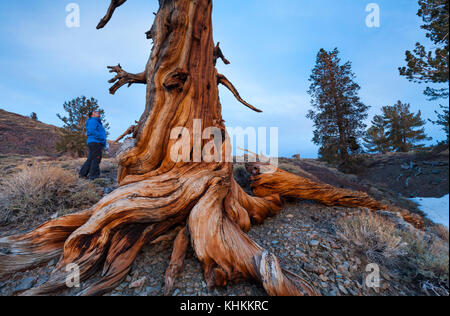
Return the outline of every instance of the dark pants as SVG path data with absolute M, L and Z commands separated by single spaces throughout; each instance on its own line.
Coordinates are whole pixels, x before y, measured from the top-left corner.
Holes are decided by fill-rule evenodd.
M 88 178 L 92 180 L 98 178 L 100 175 L 100 165 L 102 158 L 103 145 L 99 143 L 88 143 L 89 151 L 89 155 L 86 162 L 85 162 L 80 171 L 80 177 Z

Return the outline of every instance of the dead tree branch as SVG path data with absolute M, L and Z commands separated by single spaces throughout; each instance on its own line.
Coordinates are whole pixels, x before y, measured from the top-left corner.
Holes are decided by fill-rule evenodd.
M 108 69 L 110 69 L 110 73 L 117 73 L 117 75 L 112 79 L 107 82 L 111 83 L 115 83 L 109 90 L 112 95 L 114 95 L 118 89 L 122 87 L 123 85 L 128 84 L 128 88 L 133 84 L 139 83 L 140 84 L 146 84 L 147 82 L 146 75 L 145 71 L 141 73 L 137 74 L 132 74 L 125 72 L 122 68 L 120 64 L 117 66 L 108 66 Z
M 231 91 L 238 101 L 255 112 L 262 113 L 262 110 L 259 109 L 255 107 L 248 103 L 244 100 L 242 98 L 237 90 L 234 86 L 224 75 L 218 74 L 217 79 L 218 77 L 218 82 L 226 87 Z
M 228 59 L 226 59 L 220 47 L 220 42 L 218 42 L 214 50 L 214 65 L 216 65 L 219 58 L 223 60 L 222 61 L 227 65 L 231 63 L 230 62 Z
M 134 134 L 136 131 L 138 126 L 137 125 L 133 125 L 127 129 L 126 132 L 123 133 L 120 137 L 115 140 L 115 142 L 120 142 L 122 139 L 131 134 Z
M 111 3 L 106 14 L 101 20 L 97 26 L 97 29 L 101 29 L 109 22 L 113 15 L 115 10 L 127 1 L 128 0 L 111 0 Z

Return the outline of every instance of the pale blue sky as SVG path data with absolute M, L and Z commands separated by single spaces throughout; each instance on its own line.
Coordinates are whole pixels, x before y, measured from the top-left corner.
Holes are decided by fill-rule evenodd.
M 419 29 L 421 22 L 417 15 L 417 0 L 377 0 L 381 10 L 381 28 L 366 28 L 366 5 L 373 1 L 357 0 L 214 0 L 214 41 L 220 41 L 225 55 L 232 63 L 228 66 L 219 63 L 218 67 L 238 88 L 241 94 L 247 101 L 264 110 L 262 114 L 252 113 L 238 103 L 228 91 L 221 88 L 221 99 L 225 119 L 230 127 L 279 127 L 280 155 L 287 156 L 299 153 L 304 157 L 316 157 L 317 149 L 311 142 L 313 129 L 312 123 L 304 117 L 310 108 L 308 92 L 308 81 L 318 51 L 322 48 L 330 50 L 338 46 L 344 61 L 350 60 L 360 85 L 362 101 L 371 106 L 370 116 L 378 114 L 381 106 L 392 105 L 398 100 L 411 103 L 413 111 L 422 110 L 424 118 L 435 118 L 434 112 L 438 107 L 439 101 L 428 102 L 422 93 L 424 87 L 410 82 L 399 76 L 397 68 L 404 64 L 404 51 L 413 48 L 416 41 L 426 42 L 424 31 Z M 123 87 L 114 97 L 108 94 L 110 75 L 105 66 L 120 63 L 129 73 L 142 71 L 151 50 L 151 41 L 146 40 L 144 33 L 150 28 L 157 8 L 157 0 L 130 0 L 118 10 L 109 25 L 104 30 L 96 31 L 95 26 L 106 11 L 109 1 L 21 0 L 22 1 L 0 1 L 0 108 L 25 115 L 36 112 L 42 122 L 60 125 L 55 113 L 62 112 L 63 102 L 81 95 L 97 98 L 111 125 L 111 138 L 118 136 L 140 117 L 144 107 L 145 88 L 141 86 Z M 65 6 L 71 2 L 79 3 L 81 11 L 81 27 L 69 29 L 65 25 Z M 425 129 L 436 141 L 444 138 L 439 128 L 428 124 Z

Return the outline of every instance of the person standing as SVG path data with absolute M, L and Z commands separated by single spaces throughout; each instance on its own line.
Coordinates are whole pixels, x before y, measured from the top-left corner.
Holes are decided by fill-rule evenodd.
M 79 174 L 81 178 L 88 178 L 92 180 L 99 178 L 100 174 L 100 164 L 102 159 L 103 151 L 107 146 L 106 133 L 105 129 L 101 121 L 101 114 L 97 111 L 92 111 L 89 115 L 86 125 L 87 137 L 87 144 L 89 148 L 89 153 L 88 157 L 86 161 L 82 167 Z

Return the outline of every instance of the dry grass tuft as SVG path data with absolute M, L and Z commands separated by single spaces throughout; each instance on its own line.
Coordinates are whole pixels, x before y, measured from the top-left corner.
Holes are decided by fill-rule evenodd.
M 98 193 L 94 187 L 86 181 L 80 179 L 72 172 L 56 167 L 43 167 L 41 164 L 36 166 L 26 167 L 20 172 L 7 176 L 2 182 L 0 186 L 0 223 L 5 224 L 17 223 L 23 221 L 34 221 L 43 219 L 45 220 L 56 213 L 59 215 L 67 214 L 75 210 L 80 210 L 89 207 L 98 201 L 100 197 Z
M 437 225 L 432 228 L 432 232 L 436 234 L 439 238 L 448 243 L 449 243 L 449 229 L 446 227 L 442 225 Z
M 356 247 L 360 252 L 365 253 L 369 260 L 374 263 L 382 264 L 387 268 L 391 267 L 401 272 L 401 277 L 407 284 L 412 282 L 420 287 L 424 294 L 431 295 L 448 296 L 449 290 L 449 254 L 448 231 L 445 227 L 435 227 L 432 234 L 412 229 L 402 230 L 387 218 L 371 213 L 362 213 L 352 217 L 348 217 L 340 220 L 336 226 L 339 236 Z
M 395 260 L 406 253 L 406 245 L 398 235 L 395 224 L 380 216 L 372 213 L 363 213 L 359 215 L 342 219 L 338 223 L 339 236 L 348 242 L 353 244 L 362 252 L 374 263 L 380 263 L 384 264 L 390 262 L 395 262 Z
M 449 246 L 448 241 L 444 241 L 433 236 L 421 232 L 417 233 L 407 232 L 403 234 L 403 238 L 408 244 L 408 248 L 407 263 L 413 276 L 419 280 L 429 288 L 432 283 L 435 289 L 441 288 L 440 289 L 448 292 L 449 272 Z

